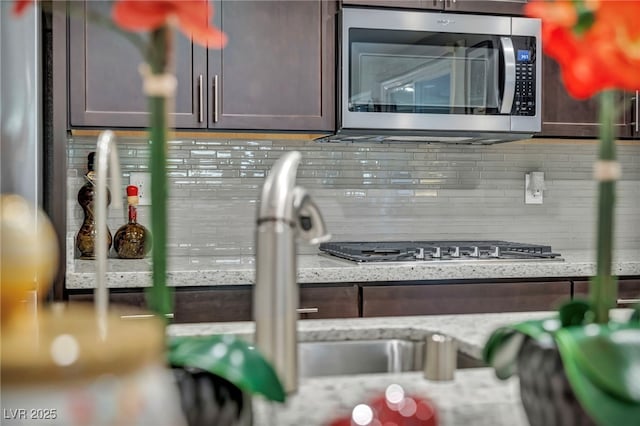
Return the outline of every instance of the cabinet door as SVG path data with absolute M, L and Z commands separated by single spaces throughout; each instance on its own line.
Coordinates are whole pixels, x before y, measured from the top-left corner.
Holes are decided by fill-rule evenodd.
M 248 321 L 252 319 L 252 286 L 233 286 L 199 290 L 175 288 L 174 297 L 173 322 L 178 323 L 238 321 Z M 119 310 L 125 315 L 139 313 L 138 309 L 147 310 L 146 299 L 143 289 L 133 289 L 126 291 L 110 291 L 109 298 L 111 304 L 118 305 Z M 69 302 L 93 303 L 93 293 L 69 294 Z M 134 308 L 129 312 L 128 307 Z
M 617 307 L 624 308 L 634 305 L 640 304 L 640 279 L 619 279 L 618 284 L 618 290 Z M 589 290 L 589 282 L 585 280 L 586 281 L 574 281 L 574 296 L 587 297 Z
M 334 286 L 318 285 L 303 285 L 300 290 L 300 319 L 341 318 L 359 317 L 358 300 L 358 289 L 357 285 L 338 285 Z
M 128 291 L 124 292 L 116 291 L 110 291 L 109 298 L 110 307 L 116 306 L 121 314 L 122 315 L 133 315 L 140 314 L 140 311 L 146 310 L 146 300 L 144 292 L 141 289 L 136 291 Z M 93 293 L 69 294 L 69 303 L 93 303 L 94 301 Z
M 238 286 L 224 286 L 204 288 L 176 288 L 174 292 L 174 323 L 181 323 L 241 321 L 250 321 L 253 317 L 253 285 L 240 285 Z M 359 316 L 358 301 L 358 287 L 354 284 L 319 285 L 313 284 L 300 286 L 300 319 L 323 318 L 346 318 Z M 140 309 L 146 310 L 146 299 L 143 289 L 132 289 L 127 291 L 111 290 L 109 295 L 110 303 L 118 305 L 123 314 L 138 314 Z M 80 302 L 93 303 L 93 292 L 69 294 L 69 301 L 75 303 Z M 132 307 L 131 313 L 127 311 L 127 307 Z
M 598 111 L 598 100 L 597 95 L 587 100 L 576 100 L 569 95 L 564 88 L 561 78 L 560 69 L 556 61 L 546 56 L 543 59 L 543 71 L 542 82 L 543 86 L 542 101 L 542 135 L 549 137 L 559 136 L 574 137 L 598 137 L 599 128 Z M 619 97 L 620 113 L 615 124 L 617 137 L 630 137 L 632 126 L 630 123 L 631 115 L 629 111 L 631 104 L 629 97 L 621 93 Z
M 253 319 L 253 286 L 234 286 L 199 290 L 195 289 L 184 290 L 178 288 L 175 293 L 174 320 L 178 323 L 240 321 L 249 321 Z M 303 310 L 300 314 L 300 319 L 315 318 L 339 318 L 358 317 L 358 290 L 356 285 L 339 285 L 335 286 L 307 285 L 300 287 L 300 302 L 299 307 Z
M 491 14 L 500 14 L 518 16 L 523 14 L 523 8 L 528 0 L 445 0 L 445 10 L 448 11 L 471 12 L 475 12 Z
M 335 82 L 335 2 L 316 0 L 302 1 L 225 1 L 216 3 L 215 23 L 227 34 L 229 42 L 223 50 L 209 50 L 209 127 L 217 129 L 276 129 L 319 131 L 333 131 L 335 124 L 334 88 Z
M 137 67 L 143 62 L 143 57 L 136 47 L 122 36 L 89 20 L 86 14 L 90 11 L 108 15 L 111 7 L 111 2 L 88 1 L 84 3 L 75 2 L 73 7 L 78 7 L 80 13 L 69 20 L 69 35 L 68 39 L 70 126 L 129 127 L 147 127 L 149 118 L 147 97 L 142 93 L 142 80 Z M 206 49 L 194 44 L 176 31 L 174 48 L 175 72 L 178 82 L 174 108 L 171 115 L 176 127 L 195 128 L 206 127 L 206 114 L 198 108 L 201 102 L 204 108 L 206 91 L 198 85 L 201 76 L 204 85 L 206 81 Z
M 389 286 L 363 286 L 363 304 L 362 317 L 477 313 L 539 311 L 554 309 L 561 301 L 570 299 L 571 283 L 567 281 L 558 282 L 530 282 L 450 284 L 401 285 Z
M 624 113 L 626 118 L 629 125 L 629 136 L 634 139 L 640 139 L 640 90 L 637 90 L 633 92 L 628 92 L 624 94 Z
M 250 321 L 252 317 L 252 286 L 244 286 L 222 287 L 213 289 L 193 290 L 176 289 L 174 300 L 174 322 L 179 323 L 210 322 L 241 321 Z
M 409 8 L 422 9 L 427 9 L 442 10 L 444 7 L 444 0 L 342 0 L 343 5 L 365 6 L 380 7 Z

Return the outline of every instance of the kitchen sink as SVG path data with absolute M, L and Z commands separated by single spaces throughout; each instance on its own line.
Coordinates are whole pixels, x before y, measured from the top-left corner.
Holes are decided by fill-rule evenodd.
M 337 375 L 422 371 L 424 363 L 425 346 L 424 342 L 399 339 L 387 339 L 383 340 L 326 341 L 316 342 L 299 342 L 298 349 L 299 377 L 313 377 Z M 474 368 L 487 366 L 481 361 L 457 351 L 457 368 Z

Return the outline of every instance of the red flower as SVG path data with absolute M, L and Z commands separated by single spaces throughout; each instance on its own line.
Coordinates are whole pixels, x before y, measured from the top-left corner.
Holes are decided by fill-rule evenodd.
M 189 38 L 198 43 L 213 48 L 222 48 L 227 42 L 226 35 L 216 28 L 209 25 L 210 20 L 213 15 L 213 9 L 207 0 L 117 0 L 113 8 L 113 19 L 116 24 L 126 30 L 134 31 L 153 30 L 175 19 L 177 25 Z
M 24 11 L 34 0 L 16 0 L 14 3 L 12 13 L 17 16 L 22 14 Z
M 583 5 L 594 13 L 594 23 L 582 33 L 576 30 L 578 18 L 575 2 L 568 0 L 545 1 L 533 0 L 527 4 L 525 11 L 528 16 L 541 18 L 543 48 L 546 54 L 555 59 L 560 64 L 563 81 L 568 92 L 574 97 L 582 99 L 590 97 L 601 90 L 609 89 L 640 90 L 640 27 L 635 21 L 640 14 L 640 0 L 586 0 Z

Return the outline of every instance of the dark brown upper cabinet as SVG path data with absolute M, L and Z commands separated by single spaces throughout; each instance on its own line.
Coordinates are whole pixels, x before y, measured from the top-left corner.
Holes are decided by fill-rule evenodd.
M 541 136 L 550 137 L 599 137 L 599 124 L 598 115 L 599 105 L 597 96 L 584 100 L 578 100 L 571 97 L 566 91 L 562 82 L 559 65 L 552 59 L 545 56 L 543 60 L 543 66 L 542 131 Z M 623 138 L 640 138 L 640 133 L 638 129 L 638 107 L 637 92 L 625 93 L 620 92 L 618 96 L 617 105 L 619 109 L 615 126 L 616 136 Z
M 91 11 L 107 15 L 110 13 L 111 3 L 89 1 L 84 3 L 74 2 L 73 6 L 79 9 L 69 21 L 68 54 L 69 78 L 69 121 L 71 126 L 114 127 L 147 127 L 149 118 L 147 99 L 142 91 L 142 79 L 139 72 L 139 65 L 144 62 L 141 52 L 124 37 L 87 19 L 87 13 Z M 176 126 L 189 128 L 198 127 L 197 98 L 198 94 L 197 75 L 206 74 L 206 50 L 192 43 L 180 34 L 175 35 L 175 73 L 178 83 L 172 117 Z
M 335 2 L 315 0 L 311 1 L 224 1 L 217 4 L 215 22 L 228 36 L 228 45 L 222 50 L 210 50 L 208 57 L 209 110 L 208 119 L 210 128 L 230 129 L 305 130 L 334 131 L 335 127 Z
M 523 15 L 523 7 L 529 0 L 474 0 L 445 0 L 445 10 L 451 11 L 462 12 L 509 15 L 518 16 Z M 434 0 L 425 0 L 432 3 Z
M 175 55 L 175 73 L 179 83 L 172 115 L 176 129 L 195 129 L 334 131 L 335 125 L 335 1 L 214 1 L 214 24 L 228 34 L 229 44 L 222 50 L 208 50 L 192 43 L 180 34 L 176 34 Z M 143 60 L 136 48 L 124 38 L 90 21 L 83 10 L 83 18 L 70 19 L 68 40 L 70 125 L 74 127 L 146 127 L 148 123 L 147 100 L 143 93 L 138 67 Z M 86 7 L 109 13 L 109 3 L 86 1 Z
M 343 0 L 341 4 L 348 5 L 383 7 L 408 8 L 431 10 L 436 10 L 454 12 L 462 12 L 511 15 L 515 16 L 523 14 L 522 9 L 528 0 Z

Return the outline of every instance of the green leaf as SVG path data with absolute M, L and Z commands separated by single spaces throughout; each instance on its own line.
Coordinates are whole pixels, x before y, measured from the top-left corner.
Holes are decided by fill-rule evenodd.
M 184 336 L 172 338 L 169 342 L 168 360 L 171 365 L 182 367 L 186 366 L 195 367 L 215 374 L 229 381 L 242 390 L 256 394 L 260 394 L 273 401 L 284 402 L 285 398 L 284 388 L 272 367 L 258 350 L 244 341 L 232 335 L 215 335 L 211 336 Z
M 560 330 L 556 333 L 556 340 L 563 362 L 575 364 L 578 372 L 583 375 L 592 383 L 606 393 L 622 401 L 632 404 L 636 404 L 640 411 L 640 324 L 618 324 L 612 323 L 608 325 L 593 324 L 583 327 L 571 327 Z
M 636 426 L 640 417 L 640 402 L 637 398 L 640 381 L 638 367 L 640 360 L 640 346 L 638 346 L 638 327 L 632 328 L 624 326 L 611 330 L 604 326 L 594 324 L 589 326 L 561 329 L 556 336 L 565 372 L 575 394 L 582 406 L 600 426 Z
M 560 327 L 560 322 L 556 319 L 546 319 L 544 320 L 532 320 L 512 325 L 499 328 L 492 333 L 483 349 L 483 360 L 494 368 L 498 378 L 502 379 L 506 379 L 515 374 L 518 354 L 526 336 L 539 340 L 552 340 L 551 333 Z
M 565 327 L 584 324 L 593 322 L 593 314 L 590 303 L 588 301 L 579 299 L 574 299 L 562 305 L 559 309 L 559 315 L 562 327 Z
M 497 377 L 504 380 L 512 376 L 516 371 L 516 360 L 524 339 L 523 335 L 508 327 L 504 327 L 494 331 L 485 345 L 483 352 L 483 359 L 486 364 L 490 365 L 494 368 Z

